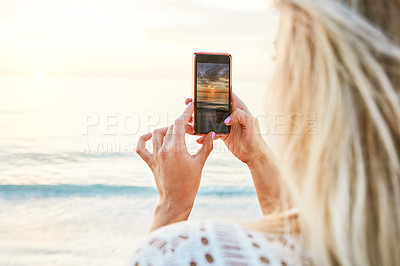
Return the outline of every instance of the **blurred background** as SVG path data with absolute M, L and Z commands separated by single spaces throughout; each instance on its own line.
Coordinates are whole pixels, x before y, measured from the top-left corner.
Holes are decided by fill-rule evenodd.
M 179 0 L 114 0 L 0 0 L 0 239 L 0 265 L 127 265 L 134 248 L 147 234 L 158 197 L 151 171 L 135 152 L 136 142 L 140 135 L 172 123 L 185 107 L 184 100 L 192 95 L 192 54 L 196 51 L 229 52 L 233 58 L 233 89 L 246 103 L 254 115 L 261 115 L 263 110 L 263 94 L 272 73 L 274 52 L 273 43 L 277 30 L 278 16 L 270 1 L 252 0 L 243 1 Z M 262 218 L 249 172 L 246 166 L 230 154 L 221 141 L 216 141 L 214 149 L 205 166 L 200 190 L 190 220 L 217 219 L 240 221 L 250 221 Z M 189 152 L 194 153 L 199 148 L 194 137 L 187 136 Z

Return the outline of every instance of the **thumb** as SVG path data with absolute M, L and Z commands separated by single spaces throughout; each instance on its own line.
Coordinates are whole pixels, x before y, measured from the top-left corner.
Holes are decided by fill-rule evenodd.
M 228 125 L 233 125 L 238 123 L 243 126 L 245 126 L 247 125 L 249 121 L 249 117 L 251 117 L 251 115 L 242 110 L 238 108 L 236 108 L 231 114 L 231 115 L 227 117 L 224 121 L 225 124 Z
M 195 157 L 203 163 L 204 163 L 211 152 L 213 148 L 213 141 L 215 138 L 215 133 L 213 132 L 209 132 L 204 139 L 203 144 L 199 151 L 196 153 Z

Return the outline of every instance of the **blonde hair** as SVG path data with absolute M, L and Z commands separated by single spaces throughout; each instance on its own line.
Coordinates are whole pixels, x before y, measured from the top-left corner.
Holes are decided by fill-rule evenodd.
M 276 139 L 283 168 L 285 182 L 289 190 L 293 204 L 298 210 L 297 221 L 315 265 L 400 265 L 399 241 L 400 237 L 400 103 L 399 95 L 400 81 L 400 20 L 398 13 L 400 2 L 396 0 L 381 1 L 369 0 L 348 1 L 328 0 L 281 0 L 276 3 L 281 12 L 281 21 L 278 36 L 275 72 L 267 97 L 268 113 L 296 113 L 302 115 L 317 114 L 316 134 L 286 134 Z M 263 229 L 268 231 L 271 224 L 271 217 L 265 217 Z

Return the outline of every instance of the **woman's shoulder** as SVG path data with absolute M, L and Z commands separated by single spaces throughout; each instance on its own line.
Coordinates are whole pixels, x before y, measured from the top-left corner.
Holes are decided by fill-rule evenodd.
M 133 265 L 207 265 L 295 265 L 304 264 L 300 240 L 293 236 L 287 235 L 283 235 L 267 234 L 242 228 L 239 224 L 211 221 L 198 221 L 194 222 L 182 222 L 170 225 L 159 229 L 150 234 L 144 242 L 136 249 L 133 261 Z

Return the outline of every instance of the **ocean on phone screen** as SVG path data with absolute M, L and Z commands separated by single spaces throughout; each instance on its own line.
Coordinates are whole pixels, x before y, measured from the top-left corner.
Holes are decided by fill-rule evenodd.
M 75 265 L 125 265 L 137 243 L 147 235 L 158 197 L 151 171 L 135 152 L 136 142 L 139 136 L 155 129 L 173 123 L 185 108 L 184 99 L 191 94 L 190 80 L 158 79 L 47 78 L 21 77 L 0 77 L 0 84 L 3 95 L 0 99 L 0 209 L 0 265 L 6 265 L 11 261 L 19 265 Z M 247 221 L 261 218 L 261 213 L 248 168 L 228 151 L 219 139 L 204 168 L 200 190 L 190 220 L 213 219 Z M 199 147 L 194 136 L 186 136 L 189 153 L 195 153 Z M 218 103 L 213 103 L 205 108 L 224 107 Z

